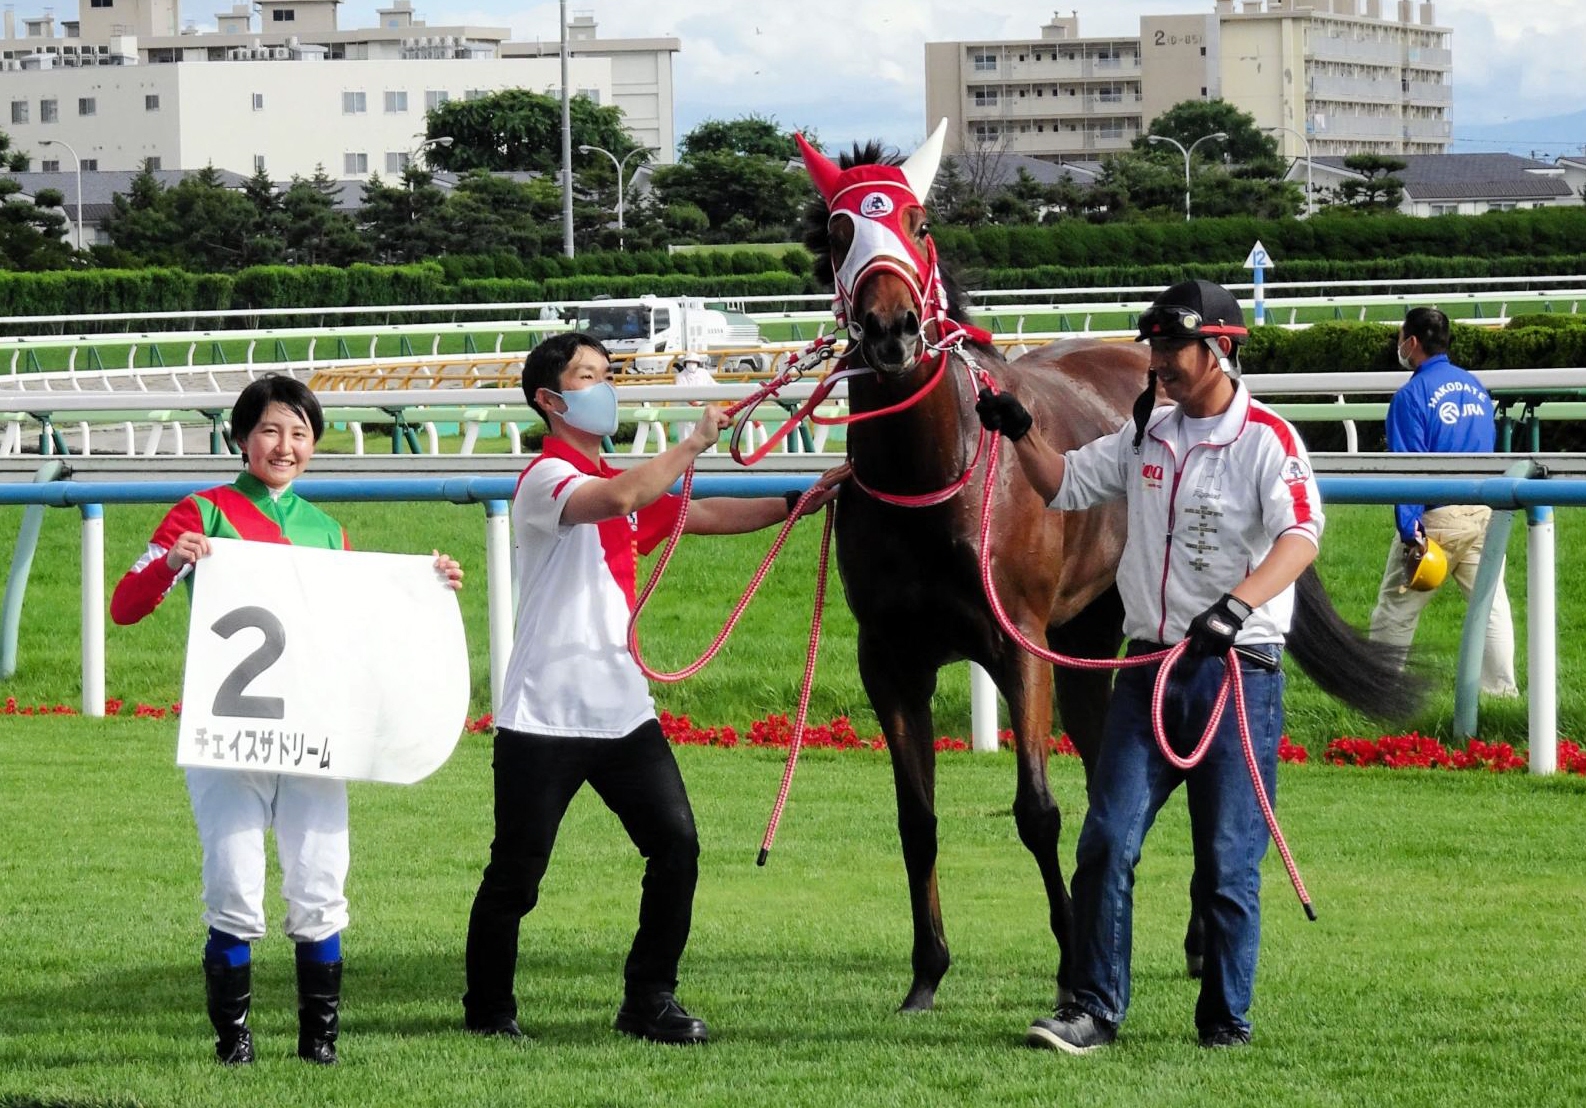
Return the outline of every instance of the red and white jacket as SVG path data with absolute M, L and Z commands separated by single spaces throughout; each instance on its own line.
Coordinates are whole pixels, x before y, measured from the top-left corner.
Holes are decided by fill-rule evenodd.
M 1133 448 L 1135 429 L 1132 420 L 1113 434 L 1066 453 L 1064 481 L 1049 506 L 1062 510 L 1080 509 L 1126 496 L 1128 530 L 1117 579 L 1125 610 L 1125 633 L 1132 639 L 1172 644 L 1185 638 L 1191 621 L 1246 577 L 1268 554 L 1279 536 L 1294 532 L 1319 545 L 1324 519 L 1318 487 L 1304 447 L 1292 425 L 1238 386 L 1233 402 L 1205 440 L 1192 445 L 1181 459 L 1174 450 L 1182 415 L 1177 405 L 1154 410 L 1138 453 Z M 1282 643 L 1293 618 L 1292 586 L 1253 612 L 1236 639 L 1241 644 Z
M 496 723 L 511 730 L 564 737 L 614 738 L 626 735 L 656 714 L 648 684 L 627 648 L 627 627 L 635 602 L 637 557 L 654 549 L 669 535 L 681 508 L 681 498 L 668 494 L 630 516 L 583 524 L 565 524 L 560 517 L 570 495 L 585 481 L 608 479 L 620 472 L 600 460 L 592 462 L 555 437 L 546 437 L 541 455 L 521 475 L 511 510 L 518 594 L 516 628 Z

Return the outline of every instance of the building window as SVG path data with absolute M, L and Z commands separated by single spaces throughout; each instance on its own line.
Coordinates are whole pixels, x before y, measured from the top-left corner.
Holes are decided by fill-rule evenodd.
M 25 100 L 13 100 L 11 104 L 11 123 L 16 124 L 29 123 L 29 102 Z
M 79 98 L 78 105 L 78 112 L 79 116 L 92 116 L 96 115 L 96 99 L 91 97 Z
M 973 67 L 976 72 L 995 72 L 997 68 L 997 56 L 992 53 L 976 53 L 971 56 Z
M 465 91 L 464 97 L 465 101 L 473 101 L 482 99 L 489 95 L 488 90 L 476 89 L 470 89 Z M 554 95 L 556 99 L 560 98 L 559 89 Z
M 52 160 L 43 160 L 40 167 L 42 172 L 60 172 L 60 162 L 57 158 Z
M 401 113 L 408 111 L 408 93 L 404 90 L 395 91 L 387 90 L 384 94 L 384 110 L 388 113 Z
M 94 9 L 108 9 L 113 7 L 113 0 L 90 0 L 90 7 Z
M 344 173 L 349 176 L 368 175 L 368 153 L 345 153 L 344 158 Z
M 575 95 L 583 98 L 596 105 L 600 105 L 600 93 L 598 88 L 582 88 L 577 90 Z
M 264 94 L 256 92 L 251 95 L 251 102 L 252 110 L 256 111 L 260 111 L 264 109 Z
M 81 159 L 80 166 L 81 170 L 86 171 L 98 171 L 97 158 Z
M 981 107 L 998 105 L 999 100 L 998 90 L 990 88 L 976 88 L 974 95 L 974 104 Z
M 1451 215 L 1458 214 L 1459 208 L 1457 203 L 1449 204 L 1433 204 L 1429 205 L 1429 212 L 1430 216 Z
M 40 123 L 56 123 L 58 119 L 58 101 L 54 99 L 42 99 L 40 103 Z
M 387 152 L 385 156 L 385 169 L 388 174 L 401 174 L 407 167 L 409 163 L 409 154 L 405 152 Z
M 162 167 L 162 159 L 158 156 L 151 156 L 145 159 L 147 168 L 151 171 L 159 171 Z
M 145 94 L 145 110 L 152 112 L 160 111 L 160 96 L 157 94 Z
M 362 91 L 353 92 L 343 91 L 342 96 L 342 110 L 344 114 L 358 114 L 367 112 L 366 93 Z
M 442 90 L 427 90 L 425 94 L 425 103 L 426 111 L 433 110 L 441 105 L 449 102 L 451 98 L 449 92 Z
M 288 22 L 295 21 L 295 9 L 275 9 L 272 13 L 272 20 L 276 22 Z
M 253 168 L 256 173 L 265 171 L 266 166 L 266 157 L 262 154 L 255 154 L 253 160 Z

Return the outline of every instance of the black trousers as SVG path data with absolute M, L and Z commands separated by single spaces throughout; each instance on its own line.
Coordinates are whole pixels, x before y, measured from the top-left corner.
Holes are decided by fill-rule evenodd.
M 560 823 L 577 790 L 587 781 L 618 818 L 645 861 L 638 927 L 624 970 L 627 995 L 641 997 L 676 989 L 678 965 L 689 934 L 698 869 L 699 844 L 692 811 L 677 763 L 657 720 L 651 719 L 621 739 L 552 737 L 498 729 L 494 746 L 494 838 L 487 867 L 472 906 L 467 937 L 465 1015 L 470 1026 L 484 1026 L 517 1015 L 513 987 L 522 918 L 534 908 Z

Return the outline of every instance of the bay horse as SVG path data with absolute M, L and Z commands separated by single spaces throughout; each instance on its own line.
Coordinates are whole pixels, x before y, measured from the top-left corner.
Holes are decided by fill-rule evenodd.
M 1017 768 L 1013 812 L 1019 837 L 1034 858 L 1048 897 L 1050 926 L 1059 948 L 1058 999 L 1067 989 L 1070 905 L 1057 854 L 1061 817 L 1046 778 L 1054 683 L 1052 666 L 1024 650 L 1000 629 L 980 583 L 980 508 L 986 484 L 985 441 L 974 407 L 977 392 L 987 382 L 1015 394 L 1035 418 L 1035 429 L 1064 451 L 1120 429 L 1144 385 L 1150 353 L 1138 344 L 1067 340 L 1049 344 L 1008 363 L 968 319 L 956 290 L 940 273 L 923 203 L 939 161 L 944 127 L 906 161 L 886 158 L 875 143 L 833 162 L 796 135 L 818 197 L 808 213 L 806 242 L 816 257 L 816 277 L 835 286 L 834 310 L 849 339 L 841 365 L 865 371 L 848 379 L 852 413 L 847 449 L 853 473 L 838 497 L 835 527 L 838 565 L 847 601 L 858 622 L 858 670 L 889 747 L 913 926 L 912 982 L 900 1009 L 927 1010 L 950 963 L 936 877 L 935 756 L 931 701 L 941 666 L 967 658 L 986 669 L 1008 706 Z M 1011 460 L 996 472 L 991 507 L 992 578 L 1011 621 L 1028 638 L 1066 655 L 1114 659 L 1122 643 L 1122 606 L 1114 581 L 1126 531 L 1123 501 L 1074 513 L 1050 511 Z M 1365 640 L 1337 616 L 1313 571 L 1300 584 L 1290 650 L 1325 690 L 1374 715 L 1402 717 L 1415 707 L 1417 691 L 1399 677 L 1399 656 Z M 1112 678 L 1107 670 L 1065 670 L 1056 685 L 1057 712 L 1089 775 L 1100 749 Z M 1185 947 L 1193 954 L 1198 923 L 1193 919 Z

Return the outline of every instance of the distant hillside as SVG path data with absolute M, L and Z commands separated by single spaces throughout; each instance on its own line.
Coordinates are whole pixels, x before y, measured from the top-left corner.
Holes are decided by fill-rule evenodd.
M 1586 110 L 1568 114 L 1485 125 L 1461 125 L 1456 116 L 1453 144 L 1450 149 L 1453 153 L 1487 153 L 1506 152 L 1525 157 L 1533 156 L 1550 161 L 1559 156 L 1579 156 L 1586 152 Z

